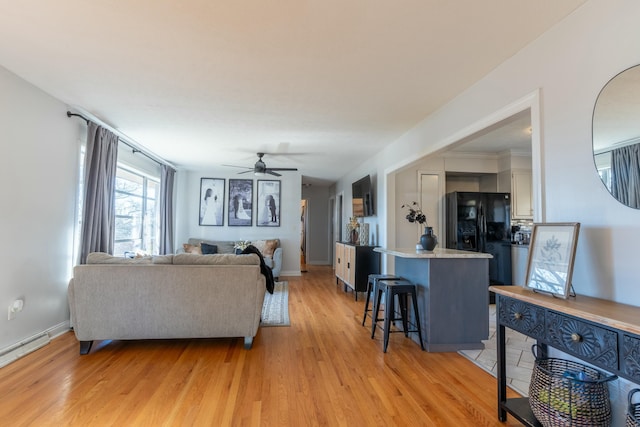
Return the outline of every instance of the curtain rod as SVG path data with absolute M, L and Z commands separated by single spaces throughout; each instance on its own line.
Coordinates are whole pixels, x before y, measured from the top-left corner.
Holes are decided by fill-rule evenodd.
M 151 160 L 161 165 L 166 165 L 171 167 L 175 169 L 175 167 L 168 162 L 159 160 L 155 157 L 147 153 L 126 140 L 122 134 L 106 125 L 99 123 L 97 123 L 101 126 L 107 128 L 117 134 L 119 134 L 119 141 L 120 141 L 132 149 L 133 153 L 139 153 L 145 156 Z M 80 114 L 67 111 L 67 117 L 78 117 L 85 121 L 88 126 L 91 120 Z

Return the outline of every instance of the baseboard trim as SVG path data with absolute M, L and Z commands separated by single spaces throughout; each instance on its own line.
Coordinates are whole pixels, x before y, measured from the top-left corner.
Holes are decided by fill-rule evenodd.
M 280 272 L 280 276 L 301 276 L 301 272 L 302 271 L 298 270 L 285 271 L 284 270 Z
M 70 321 L 68 320 L 51 327 L 44 331 L 31 336 L 0 351 L 0 368 L 1 368 L 38 349 L 43 347 L 49 343 L 51 339 L 59 336 L 70 330 Z
M 67 332 L 71 329 L 70 320 L 66 320 L 66 321 L 60 323 L 50 328 L 46 331 L 50 338 L 53 339 Z

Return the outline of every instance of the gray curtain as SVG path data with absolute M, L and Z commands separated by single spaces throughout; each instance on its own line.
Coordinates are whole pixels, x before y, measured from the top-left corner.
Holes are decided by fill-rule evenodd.
M 634 144 L 612 150 L 611 168 L 612 178 L 612 194 L 617 200 L 630 207 L 640 209 L 640 144 Z
M 85 265 L 87 256 L 91 252 L 104 252 L 112 254 L 114 245 L 115 211 L 115 185 L 117 164 L 118 138 L 114 133 L 90 121 L 88 128 L 87 143 L 85 161 L 85 169 L 82 226 L 80 249 L 80 263 Z
M 167 165 L 162 165 L 162 171 L 159 202 L 160 210 L 160 231 L 159 254 L 170 254 L 174 252 L 173 231 L 173 193 L 175 170 Z

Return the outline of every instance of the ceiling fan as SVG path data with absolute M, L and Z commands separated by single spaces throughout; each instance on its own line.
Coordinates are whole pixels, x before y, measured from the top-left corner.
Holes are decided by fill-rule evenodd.
M 247 171 L 239 172 L 239 174 L 247 173 L 252 172 L 257 176 L 263 176 L 266 174 L 277 176 L 282 176 L 275 171 L 297 171 L 297 168 L 268 168 L 262 159 L 265 153 L 257 153 L 258 159 L 253 168 L 247 168 Z M 226 165 L 224 166 L 238 167 L 242 166 Z

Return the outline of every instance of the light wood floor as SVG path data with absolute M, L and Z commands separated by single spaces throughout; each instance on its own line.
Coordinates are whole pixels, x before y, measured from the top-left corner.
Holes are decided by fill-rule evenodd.
M 308 266 L 308 272 L 301 277 L 282 278 L 289 281 L 291 327 L 261 328 L 250 351 L 243 349 L 243 339 L 95 342 L 90 355 L 79 356 L 77 342 L 72 332 L 55 339 L 48 345 L 0 370 L 0 425 L 20 426 L 340 426 L 519 426 L 512 417 L 504 424 L 497 421 L 496 379 L 457 353 L 427 353 L 401 334 L 392 334 L 388 352 L 382 353 L 381 332 L 372 341 L 369 328 L 361 327 L 364 297 L 357 302 L 336 283 L 330 267 Z

